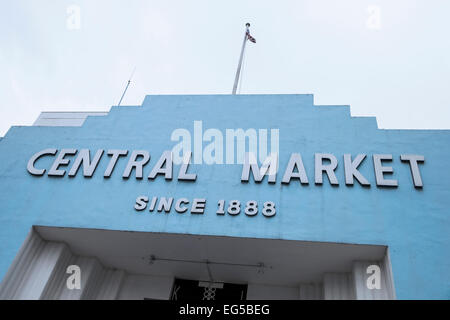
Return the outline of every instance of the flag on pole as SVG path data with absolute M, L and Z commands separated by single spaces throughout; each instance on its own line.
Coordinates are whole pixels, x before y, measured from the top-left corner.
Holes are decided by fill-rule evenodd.
M 247 36 L 247 39 L 252 42 L 255 43 L 256 43 L 256 39 L 250 35 L 249 31 L 247 29 L 247 34 L 246 32 Z

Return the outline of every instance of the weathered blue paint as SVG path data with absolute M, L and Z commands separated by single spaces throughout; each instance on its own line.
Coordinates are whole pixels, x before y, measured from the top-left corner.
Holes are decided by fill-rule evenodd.
M 5 274 L 32 225 L 38 225 L 233 236 L 389 245 L 397 297 L 401 299 L 450 299 L 450 169 L 450 130 L 379 130 L 373 117 L 351 117 L 349 106 L 313 106 L 313 95 L 211 95 L 207 96 L 147 96 L 140 107 L 113 107 L 106 117 L 89 117 L 82 127 L 12 127 L 0 143 L 0 279 Z M 170 141 L 171 132 L 177 128 L 193 129 L 193 120 L 202 120 L 204 129 L 217 128 L 225 134 L 225 128 L 280 128 L 280 169 L 276 184 L 260 183 L 240 183 L 242 165 L 192 165 L 189 170 L 198 174 L 197 182 L 165 181 L 162 176 L 153 181 L 121 178 L 127 160 L 120 160 L 111 178 L 104 180 L 103 175 L 109 160 L 104 155 L 92 179 L 84 178 L 80 172 L 73 178 L 34 177 L 26 171 L 26 163 L 34 153 L 44 148 L 135 149 L 148 150 L 152 157 L 144 172 L 145 177 L 163 151 L 171 149 L 175 143 Z M 394 189 L 376 188 L 371 158 L 364 160 L 360 170 L 371 183 L 370 189 L 360 186 L 356 181 L 353 187 L 344 186 L 343 153 L 359 154 L 393 153 L 394 178 L 399 180 L 399 187 Z M 133 207 L 137 195 L 207 198 L 207 212 L 203 215 L 136 212 Z M 269 220 L 260 215 L 251 218 L 241 214 L 235 217 L 215 215 L 218 199 L 274 201 L 279 205 L 277 215 Z M 339 164 L 336 173 L 341 186 L 331 187 L 326 178 L 322 186 L 314 186 L 314 157 L 315 152 L 334 153 L 338 158 Z M 282 174 L 292 152 L 301 152 L 310 183 L 302 187 L 297 180 L 282 186 Z M 401 153 L 424 155 L 426 160 L 420 167 L 424 186 L 422 190 L 414 188 L 408 164 L 399 162 Z M 38 167 L 49 168 L 53 158 L 41 158 Z

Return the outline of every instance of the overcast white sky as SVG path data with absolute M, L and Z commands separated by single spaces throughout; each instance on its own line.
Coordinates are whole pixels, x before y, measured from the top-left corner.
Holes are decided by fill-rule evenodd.
M 450 129 L 450 18 L 450 1 L 442 0 L 369 0 L 221 1 L 214 1 L 74 0 L 10 0 L 2 2 L 0 25 L 0 136 L 4 135 L 11 125 L 31 125 L 41 111 L 105 111 L 118 102 L 131 71 L 136 67 L 134 78 L 122 105 L 140 105 L 146 94 L 227 94 L 231 92 L 246 21 L 252 23 L 251 32 L 257 41 L 256 45 L 248 42 L 241 93 L 314 93 L 316 104 L 350 104 L 352 115 L 376 115 L 380 128 Z M 77 26 L 76 13 L 73 6 L 80 9 L 80 24 Z

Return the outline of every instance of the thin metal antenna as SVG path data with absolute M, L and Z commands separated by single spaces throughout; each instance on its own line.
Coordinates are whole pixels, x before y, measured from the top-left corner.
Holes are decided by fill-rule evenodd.
M 119 107 L 121 103 L 131 82 L 131 80 L 135 72 L 136 68 L 135 66 L 131 74 L 124 91 L 122 95 L 118 104 Z

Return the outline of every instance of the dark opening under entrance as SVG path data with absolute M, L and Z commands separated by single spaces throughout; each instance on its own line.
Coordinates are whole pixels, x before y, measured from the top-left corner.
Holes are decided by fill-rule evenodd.
M 180 279 L 175 279 L 170 300 L 186 301 L 213 300 L 217 301 L 228 300 L 246 300 L 247 292 L 247 284 L 238 284 L 215 282 L 213 282 Z

